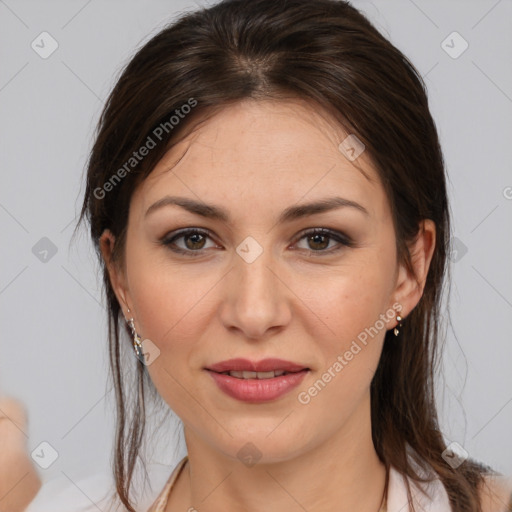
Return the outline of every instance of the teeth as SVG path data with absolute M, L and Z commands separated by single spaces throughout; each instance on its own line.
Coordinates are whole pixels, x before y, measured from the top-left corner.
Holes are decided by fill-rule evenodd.
M 287 372 L 280 370 L 275 371 L 262 372 L 244 371 L 235 371 L 223 372 L 224 374 L 229 375 L 233 377 L 244 379 L 267 379 L 277 377 L 287 373 Z

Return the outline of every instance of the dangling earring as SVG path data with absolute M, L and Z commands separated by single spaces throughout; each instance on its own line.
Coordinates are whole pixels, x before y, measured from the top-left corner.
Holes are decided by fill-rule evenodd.
M 397 315 L 397 320 L 398 324 L 394 329 L 394 335 L 397 336 L 398 336 L 399 332 L 400 332 L 399 329 L 400 328 L 402 327 L 402 323 L 401 323 L 403 319 L 400 315 Z
M 143 356 L 142 347 L 142 340 L 136 331 L 133 318 L 132 316 L 128 322 L 128 323 L 132 333 L 133 339 L 133 344 L 136 356 L 140 359 L 141 361 Z M 128 307 L 127 312 L 130 313 L 130 309 Z

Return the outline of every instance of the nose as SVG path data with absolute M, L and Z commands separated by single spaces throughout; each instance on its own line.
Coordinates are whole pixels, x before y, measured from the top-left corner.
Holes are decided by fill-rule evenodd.
M 237 255 L 234 258 L 234 265 L 230 272 L 226 275 L 220 310 L 220 318 L 225 327 L 232 331 L 237 331 L 246 339 L 258 340 L 282 330 L 291 321 L 291 301 L 293 294 L 285 284 L 286 280 L 281 266 L 273 259 L 269 251 L 265 251 L 255 260 L 250 263 Z

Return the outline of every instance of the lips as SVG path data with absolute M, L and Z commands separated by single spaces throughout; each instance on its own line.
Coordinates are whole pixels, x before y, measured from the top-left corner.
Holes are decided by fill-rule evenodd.
M 276 358 L 269 358 L 258 361 L 251 361 L 247 359 L 239 358 L 227 360 L 209 366 L 205 369 L 219 373 L 228 372 L 279 372 L 292 373 L 310 369 L 308 367 L 300 364 L 285 360 Z
M 205 368 L 221 391 L 233 398 L 243 402 L 258 403 L 272 401 L 285 395 L 298 386 L 311 369 L 300 364 L 280 359 L 270 358 L 257 362 L 238 358 L 217 363 Z

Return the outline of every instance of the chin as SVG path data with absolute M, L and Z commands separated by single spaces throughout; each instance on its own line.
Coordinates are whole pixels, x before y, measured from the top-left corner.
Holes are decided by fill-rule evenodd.
M 253 424 L 250 429 L 245 429 L 245 425 L 240 425 L 239 434 L 233 434 L 233 438 L 226 434 L 222 439 L 214 441 L 220 451 L 228 457 L 240 461 L 250 468 L 255 464 L 269 464 L 291 460 L 307 449 L 304 438 L 299 429 L 296 433 L 284 428 L 280 433 L 277 426 L 282 421 L 281 417 L 277 422 L 266 422 L 259 428 Z

